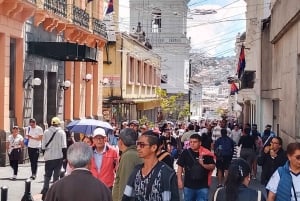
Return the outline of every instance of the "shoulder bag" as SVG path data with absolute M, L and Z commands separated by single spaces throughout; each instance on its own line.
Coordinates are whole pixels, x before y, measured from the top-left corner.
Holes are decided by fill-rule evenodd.
M 200 180 L 204 178 L 202 177 L 206 176 L 202 173 L 204 173 L 203 167 L 198 163 L 200 162 L 196 161 L 191 152 L 189 148 L 187 151 L 188 151 L 189 155 L 192 159 L 193 160 L 193 164 L 190 168 L 190 173 L 192 181 L 193 180 Z
M 45 151 L 49 145 L 52 141 L 54 137 L 58 130 L 56 130 L 52 135 L 48 142 L 46 143 L 45 147 L 46 148 L 42 150 L 42 152 L 44 155 Z

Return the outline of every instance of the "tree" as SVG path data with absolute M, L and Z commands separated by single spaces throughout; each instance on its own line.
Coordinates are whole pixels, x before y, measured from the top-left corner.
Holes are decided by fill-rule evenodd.
M 178 101 L 178 99 L 182 97 L 184 95 L 181 93 L 173 95 L 168 95 L 166 91 L 166 90 L 160 88 L 156 88 L 156 93 L 160 102 L 160 106 L 165 117 L 166 116 L 173 116 L 173 114 L 177 118 L 181 119 L 188 116 L 189 114 L 189 107 L 188 103 L 185 103 L 184 108 L 182 111 L 182 107 L 177 107 L 179 106 Z M 187 108 L 188 112 L 186 110 Z

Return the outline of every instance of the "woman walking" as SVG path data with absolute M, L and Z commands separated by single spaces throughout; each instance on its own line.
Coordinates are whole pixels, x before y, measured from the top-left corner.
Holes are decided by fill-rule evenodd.
M 248 187 L 249 184 L 251 179 L 250 175 L 251 173 L 251 169 L 249 165 L 245 160 L 240 158 L 240 159 L 233 160 L 232 163 L 229 168 L 228 172 L 228 176 L 224 188 L 218 188 L 214 195 L 214 201 L 265 201 L 265 199 L 260 191 L 249 188 Z
M 21 147 L 22 149 L 24 145 L 23 140 L 24 140 L 22 136 L 19 133 L 19 128 L 18 126 L 14 126 L 12 130 L 12 134 L 9 135 L 6 143 L 6 147 L 9 158 L 10 164 L 13 170 L 13 175 L 11 178 L 11 180 L 16 180 L 17 175 L 18 171 L 18 165 L 21 154 Z

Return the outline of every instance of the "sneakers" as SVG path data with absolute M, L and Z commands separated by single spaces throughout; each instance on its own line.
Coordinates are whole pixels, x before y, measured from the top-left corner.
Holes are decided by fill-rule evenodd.
M 12 180 L 16 180 L 17 176 L 18 175 L 14 175 L 9 179 Z
M 35 180 L 36 179 L 36 175 L 32 175 L 30 178 L 30 179 Z

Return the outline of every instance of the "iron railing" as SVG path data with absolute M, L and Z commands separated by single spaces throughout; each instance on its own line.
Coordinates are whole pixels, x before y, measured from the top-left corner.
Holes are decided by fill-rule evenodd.
M 105 23 L 104 23 L 98 19 L 94 18 L 92 20 L 92 26 L 93 32 L 102 36 L 106 38 L 107 38 L 106 26 Z
M 44 8 L 50 11 L 51 12 L 55 13 L 55 14 L 65 18 L 67 17 L 67 5 L 65 0 L 45 0 L 44 4 Z
M 88 29 L 89 27 L 89 13 L 88 13 L 84 10 L 76 6 L 73 6 L 73 20 L 74 24 L 76 24 L 84 27 Z

